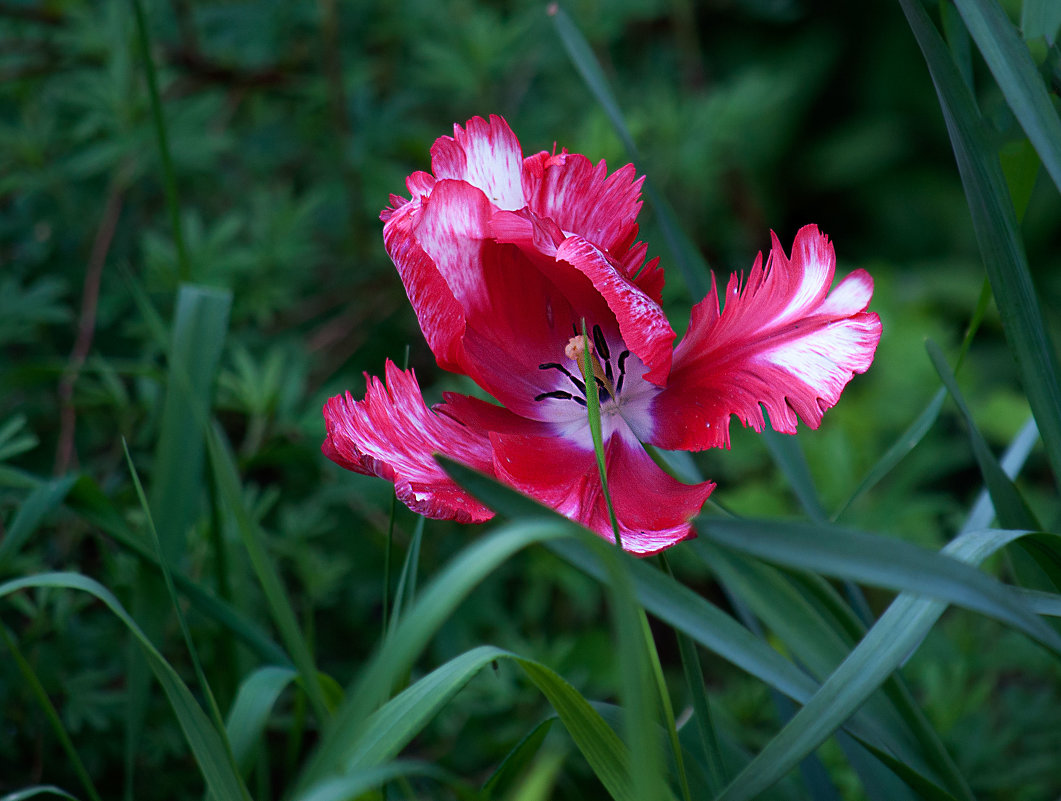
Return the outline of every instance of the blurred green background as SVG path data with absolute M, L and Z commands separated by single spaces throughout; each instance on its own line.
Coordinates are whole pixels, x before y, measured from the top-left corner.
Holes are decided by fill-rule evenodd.
M 320 456 L 323 400 L 348 388 L 357 396 L 387 358 L 413 365 L 430 400 L 464 384 L 436 368 L 383 246 L 378 212 L 414 169 L 429 169 L 429 145 L 472 115 L 503 114 L 530 153 L 557 145 L 618 167 L 630 158 L 571 63 L 541 2 L 149 0 L 145 2 L 193 282 L 232 290 L 233 306 L 215 394 L 215 409 L 238 456 L 244 492 L 264 529 L 324 670 L 345 681 L 378 641 L 383 555 L 392 494 L 389 484 L 344 472 Z M 940 386 L 923 346 L 932 337 L 954 358 L 985 276 L 940 110 L 920 52 L 896 3 L 780 0 L 564 2 L 605 69 L 641 154 L 637 169 L 651 176 L 718 277 L 748 268 L 774 229 L 787 249 L 801 224 L 816 223 L 835 243 L 841 273 L 861 266 L 873 273 L 884 334 L 873 369 L 856 378 L 820 430 L 799 435 L 823 502 L 832 512 Z M 180 274 L 132 5 L 126 0 L 5 0 L 0 5 L 0 455 L 13 470 L 45 477 L 76 468 L 95 479 L 135 526 L 143 523 L 122 451 L 123 436 L 142 475 L 150 477 L 162 410 L 165 347 L 142 302 L 169 321 Z M 907 669 L 916 694 L 981 798 L 1038 799 L 1061 793 L 1058 670 L 1025 640 L 977 617 L 952 613 Z M 485 641 L 542 659 L 591 697 L 614 693 L 610 642 L 598 586 L 541 551 L 530 551 L 491 577 L 432 644 L 433 663 Z M 102 790 L 121 792 L 126 639 L 118 623 L 87 599 L 43 590 L 2 610 Z M 981 485 L 965 436 L 951 408 L 904 464 L 846 514 L 844 522 L 938 548 L 955 529 Z M 435 722 L 413 754 L 472 778 L 483 777 L 543 713 L 541 697 L 504 669 L 476 679 Z M 1056 340 L 1061 304 L 1061 203 L 980 61 L 972 59 L 980 105 L 1003 149 L 1035 282 Z M 0 657 L 0 794 L 40 780 L 73 788 L 72 771 L 18 672 Z M 13 574 L 67 568 L 93 575 L 122 598 L 132 594 L 136 560 L 76 515 L 63 511 L 6 569 Z M 1029 415 L 992 306 L 959 377 L 979 424 L 996 450 L 1008 443 Z M 733 449 L 696 455 L 722 503 L 740 514 L 791 515 L 799 508 L 758 436 L 734 428 Z M 200 786 L 168 707 L 157 697 L 136 759 L 138 798 L 189 798 Z M 716 659 L 704 663 L 719 713 L 753 748 L 778 726 L 767 690 Z M 187 535 L 183 570 L 207 583 L 220 569 L 205 532 L 214 527 L 235 536 L 204 494 Z M 640 233 L 668 269 L 667 309 L 680 333 L 692 302 L 647 205 Z M 478 530 L 429 520 L 420 563 L 427 574 Z M 1020 484 L 1034 504 L 1050 497 L 1052 481 L 1037 451 Z M 273 782 L 281 788 L 300 746 L 276 732 Z M 558 797 L 579 798 L 589 774 L 574 758 Z M 191 617 L 206 662 L 221 660 L 215 630 Z M 679 566 L 694 588 L 725 604 L 701 569 Z M 230 568 L 252 610 L 262 605 L 243 564 Z M 11 519 L 24 491 L 0 486 L 0 522 Z M 417 520 L 399 507 L 394 537 L 404 547 Z M 238 676 L 218 671 L 218 696 L 230 699 Z M 166 654 L 182 664 L 177 629 L 168 627 Z

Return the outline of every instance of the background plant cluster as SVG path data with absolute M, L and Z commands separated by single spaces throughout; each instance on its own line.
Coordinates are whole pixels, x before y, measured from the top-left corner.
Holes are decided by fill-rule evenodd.
M 167 183 L 134 8 L 128 0 L 8 0 L 0 12 L 0 580 L 67 570 L 95 579 L 123 602 L 189 687 L 197 675 L 158 572 L 150 570 L 153 522 L 181 575 L 268 630 L 273 601 L 242 538 L 250 526 L 290 600 L 291 621 L 316 659 L 328 700 L 358 673 L 381 641 L 385 564 L 394 590 L 405 549 L 416 542 L 422 583 L 482 531 L 430 520 L 417 538 L 418 518 L 393 502 L 390 485 L 341 471 L 321 456 L 324 399 L 348 389 L 357 397 L 387 357 L 415 368 L 429 401 L 466 384 L 436 369 L 383 247 L 378 213 L 412 170 L 429 168 L 429 144 L 471 115 L 503 114 L 529 152 L 561 146 L 618 167 L 630 160 L 621 136 L 578 72 L 543 4 L 430 0 L 285 2 L 281 0 L 144 0 L 174 181 Z M 952 364 L 981 297 L 985 272 L 936 93 L 909 25 L 896 2 L 574 0 L 563 7 L 593 48 L 639 150 L 637 166 L 672 205 L 674 217 L 720 279 L 749 267 L 774 230 L 787 248 L 800 225 L 816 222 L 835 242 L 841 273 L 863 266 L 873 274 L 884 334 L 872 371 L 855 380 L 819 430 L 798 435 L 821 507 L 835 511 L 941 387 L 923 341 L 937 341 Z M 79 769 L 56 730 L 64 730 L 102 796 L 169 799 L 198 796 L 203 784 L 170 701 L 148 677 L 124 624 L 92 596 L 57 588 L 33 588 L 0 599 L 0 794 L 42 783 L 81 793 Z M 1061 675 L 1057 660 L 1022 635 L 969 612 L 950 612 L 902 671 L 915 698 L 979 799 L 1043 799 L 1061 794 Z M 433 636 L 410 678 L 486 642 L 548 665 L 588 698 L 613 701 L 620 687 L 605 593 L 598 583 L 544 549 L 530 548 L 492 572 Z M 959 527 L 983 482 L 967 432 L 951 405 L 907 457 L 843 513 L 842 523 L 938 550 Z M 928 9 L 948 29 L 1000 153 L 1039 300 L 1056 341 L 1061 303 L 1061 200 L 950 4 Z M 539 691 L 506 664 L 475 677 L 424 729 L 405 753 L 479 785 L 550 710 Z M 976 425 L 997 453 L 1012 442 L 1031 414 L 994 304 L 988 306 L 958 375 Z M 696 454 L 696 465 L 719 486 L 713 498 L 737 515 L 792 518 L 804 508 L 764 439 L 734 427 L 732 450 Z M 713 713 L 736 749 L 758 750 L 791 712 L 764 684 L 705 651 L 701 654 Z M 320 735 L 304 686 L 280 694 L 247 782 L 255 798 L 281 797 Z M 230 710 L 240 682 L 264 658 L 193 604 L 185 606 L 189 631 L 220 711 Z M 668 270 L 667 310 L 679 330 L 693 301 L 657 217 L 646 205 L 641 234 Z M 1057 527 L 1059 507 L 1047 459 L 1035 448 L 1018 484 L 1044 525 Z M 671 560 L 686 585 L 735 615 L 741 594 L 679 548 Z M 557 727 L 550 735 L 566 758 L 552 798 L 597 797 L 601 785 Z M 874 797 L 832 741 L 817 754 L 840 798 Z M 183 391 L 206 404 L 182 423 L 195 440 L 214 430 L 222 455 L 184 441 L 166 401 Z M 178 291 L 192 283 L 221 311 L 219 329 L 179 317 Z M 1061 75 L 1054 26 L 1028 44 L 1056 101 Z M 657 640 L 678 712 L 688 704 L 672 634 L 661 627 Z M 436 783 L 411 779 L 411 797 L 451 797 Z M 174 388 L 170 364 L 183 359 L 194 386 Z M 124 448 L 147 488 L 152 521 L 138 496 Z M 229 463 L 238 481 L 227 495 L 217 464 Z M 870 609 L 878 614 L 892 594 L 869 590 Z M 996 558 L 990 571 L 1009 578 L 1010 562 Z M 1003 4 L 1017 22 L 1024 10 L 1016 1 Z

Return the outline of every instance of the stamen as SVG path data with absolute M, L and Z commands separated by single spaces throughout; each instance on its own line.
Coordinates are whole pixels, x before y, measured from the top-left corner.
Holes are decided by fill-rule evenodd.
M 553 391 L 545 392 L 535 396 L 534 400 L 539 402 L 545 399 L 550 398 L 565 400 L 571 400 L 575 398 L 571 393 L 561 390 L 555 390 Z
M 630 350 L 623 350 L 618 357 L 618 366 L 620 373 L 616 385 L 616 392 L 621 392 L 625 377 L 625 366 L 626 360 L 630 355 Z
M 580 369 L 585 371 L 583 359 L 589 344 L 586 336 L 580 335 L 570 339 L 565 349 L 565 355 L 577 363 Z M 615 396 L 610 376 L 605 371 L 595 353 L 591 353 L 590 364 L 592 374 L 610 398 Z M 590 376 L 584 375 L 587 381 Z
M 610 359 L 610 354 L 607 342 L 599 325 L 594 325 L 592 330 L 595 347 L 598 355 L 606 361 Z
M 560 364 L 551 362 L 549 363 L 543 363 L 539 365 L 539 369 L 556 369 L 562 372 L 575 386 L 581 393 L 585 394 L 585 383 L 581 380 L 573 375 L 567 368 Z

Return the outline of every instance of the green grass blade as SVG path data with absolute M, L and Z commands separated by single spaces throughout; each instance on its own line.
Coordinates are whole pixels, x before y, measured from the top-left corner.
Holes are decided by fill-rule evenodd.
M 186 531 L 199 514 L 198 500 L 203 491 L 204 424 L 209 418 L 214 378 L 223 348 L 231 303 L 231 293 L 208 287 L 182 286 L 178 296 L 169 350 L 169 379 L 162 414 L 161 430 L 153 466 L 149 496 L 152 513 L 159 524 L 159 535 L 164 555 L 172 563 L 179 559 Z
M 1017 364 L 1020 377 L 1039 428 L 1056 483 L 1061 489 L 1061 390 L 1055 353 L 1048 337 L 1031 279 L 1013 208 L 997 156 L 990 146 L 976 104 L 919 0 L 899 0 L 928 65 L 940 102 L 970 209 L 980 251 L 989 276 L 1006 335 Z
M 1011 479 L 1005 473 L 976 426 L 971 413 L 959 389 L 955 378 L 938 346 L 930 340 L 926 345 L 929 356 L 945 387 L 955 402 L 965 422 L 972 448 L 994 508 L 1003 528 L 1036 530 L 1042 528 Z
M 945 610 L 945 602 L 925 599 L 912 593 L 903 593 L 892 603 L 859 644 L 825 682 L 818 691 L 782 730 L 738 776 L 719 797 L 717 801 L 740 801 L 753 798 L 776 782 L 840 727 L 914 650 Z M 986 530 L 960 535 L 943 550 L 957 560 L 974 565 L 1006 545 L 1023 536 L 1024 532 Z
M 1007 102 L 1031 142 L 1056 186 L 1061 190 L 1061 122 L 1044 83 L 1025 43 L 1001 7 L 992 0 L 954 0 L 969 32 L 1002 91 Z
M 538 724 L 514 746 L 483 785 L 483 793 L 488 798 L 493 798 L 515 789 L 514 784 L 530 766 L 556 719 L 550 716 Z
M 158 145 L 167 205 L 176 248 L 180 281 L 190 281 L 191 271 L 181 223 L 180 208 L 175 172 L 173 167 L 155 66 L 152 55 L 151 41 L 141 0 L 131 0 L 137 25 L 137 33 L 147 81 L 154 125 Z
M 559 522 L 537 519 L 501 526 L 458 553 L 424 590 L 351 687 L 296 785 L 296 796 L 341 768 L 367 717 L 389 696 L 396 676 L 404 675 L 441 625 L 479 582 L 514 554 L 533 543 L 570 535 L 574 527 L 566 521 Z
M 43 483 L 35 489 L 23 500 L 0 542 L 0 574 L 7 572 L 7 566 L 37 529 L 45 515 L 56 508 L 61 504 L 76 481 L 77 476 L 67 476 Z
M 76 573 L 45 573 L 0 583 L 0 598 L 24 589 L 46 587 L 78 590 L 92 595 L 102 602 L 128 629 L 141 649 L 169 701 L 209 790 L 217 801 L 249 801 L 250 797 L 239 776 L 233 769 L 227 755 L 228 750 L 222 739 L 177 673 L 159 652 L 142 630 L 110 591 L 94 580 Z
M 1011 480 L 1016 477 L 1035 445 L 1039 440 L 1038 430 L 1033 417 L 1028 420 L 1015 437 L 999 461 L 999 465 L 1004 475 Z M 962 531 L 988 528 L 995 517 L 995 510 L 989 491 L 985 488 L 979 494 L 962 528 Z
M 590 91 L 601 106 L 632 160 L 638 162 L 640 157 L 609 83 L 589 44 L 567 14 L 555 4 L 550 7 L 549 12 L 561 42 Z M 646 177 L 643 189 L 655 213 L 665 240 L 692 298 L 698 300 L 706 296 L 711 286 L 710 271 L 696 247 L 684 233 L 671 206 L 655 188 L 654 184 Z
M 221 433 L 213 428 L 208 437 L 210 464 L 222 498 L 234 516 L 241 538 L 266 599 L 275 624 L 282 640 L 298 670 L 314 713 L 322 726 L 329 720 L 330 712 L 311 651 L 302 633 L 290 599 L 284 587 L 277 569 L 262 541 L 261 533 L 247 509 L 241 492 L 239 478 L 232 454 L 224 445 Z
M 390 628 L 392 630 L 396 627 L 401 618 L 403 609 L 412 603 L 415 597 L 420 551 L 425 525 L 425 518 L 419 517 L 401 570 L 395 594 L 393 611 Z
M 1021 24 L 1021 29 L 1024 39 L 1029 42 L 1044 37 L 1051 46 L 1055 43 L 1061 30 L 1061 6 L 1053 0 L 1026 0 L 1022 3 Z
M 71 766 L 89 797 L 93 801 L 102 801 L 100 796 L 58 713 L 36 675 L 32 667 L 25 658 L 18 646 L 16 641 L 5 626 L 0 625 L 0 634 L 15 663 L 48 720 Z M 29 797 L 49 791 L 56 788 L 31 788 L 4 797 Z M 57 793 L 72 798 L 62 791 Z M 20 793 L 31 793 L 24 796 Z
M 289 657 L 258 624 L 228 603 L 210 593 L 179 570 L 171 566 L 170 571 L 176 585 L 185 598 L 202 613 L 221 625 L 263 661 L 274 664 L 290 665 Z M 141 537 L 133 534 L 122 514 L 90 477 L 81 476 L 67 497 L 67 506 L 116 543 L 137 557 L 149 568 L 160 573 L 161 569 L 157 553 L 146 545 Z
M 356 801 L 371 791 L 395 780 L 413 776 L 421 776 L 433 779 L 441 783 L 450 785 L 452 789 L 458 790 L 458 797 L 465 798 L 473 797 L 469 790 L 462 791 L 448 773 L 432 765 L 418 762 L 402 761 L 369 768 L 348 776 L 327 779 L 317 784 L 304 794 L 296 797 L 296 801 Z
M 260 741 L 263 732 L 277 700 L 286 687 L 294 681 L 298 674 L 292 669 L 273 666 L 267 666 L 256 670 L 244 679 L 240 686 L 226 723 L 226 732 L 237 764 L 244 773 L 250 768 L 255 747 Z
M 0 801 L 21 801 L 42 795 L 50 795 L 68 799 L 71 801 L 79 801 L 76 797 L 57 787 L 48 785 L 44 785 L 27 788 L 7 794 L 0 799 Z
M 807 515 L 814 521 L 825 521 L 826 513 L 820 501 L 804 454 L 797 437 L 778 433 L 769 427 L 763 433 L 764 441 L 774 461 L 785 476 L 791 488 Z
M 729 662 L 799 703 L 805 703 L 817 690 L 818 684 L 765 641 L 758 638 L 728 615 L 689 589 L 641 561 L 629 560 L 626 566 L 638 600 L 647 612 Z M 452 462 L 444 462 L 447 470 L 459 484 L 500 514 L 520 519 L 553 519 L 559 525 L 574 526 L 553 511 L 481 474 Z M 603 584 L 611 579 L 603 558 L 616 552 L 600 539 L 584 533 L 581 538 L 552 540 L 545 547 Z M 845 723 L 845 728 L 862 742 L 877 749 L 888 751 L 899 738 L 883 729 L 879 722 L 860 714 Z M 695 542 L 680 547 L 695 546 Z
M 1061 637 L 1030 612 L 1012 589 L 983 573 L 950 557 L 907 542 L 843 528 L 782 521 L 724 520 L 702 520 L 698 527 L 703 539 L 791 568 L 806 570 L 876 586 L 925 595 L 987 615 L 1022 631 L 1057 653 L 1061 653 Z

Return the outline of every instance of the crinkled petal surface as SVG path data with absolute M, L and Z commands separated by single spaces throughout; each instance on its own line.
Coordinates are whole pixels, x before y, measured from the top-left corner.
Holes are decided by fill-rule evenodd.
M 386 384 L 374 377 L 369 378 L 364 401 L 355 401 L 349 393 L 331 398 L 324 407 L 327 435 L 321 452 L 343 467 L 362 474 L 379 476 L 394 483 L 397 497 L 415 512 L 435 519 L 453 519 L 463 522 L 481 522 L 491 518 L 493 513 L 454 483 L 433 458 L 440 453 L 481 471 L 493 474 L 490 440 L 483 431 L 470 428 L 448 416 L 427 409 L 413 371 L 401 371 L 389 359 L 386 364 Z
M 683 485 L 661 470 L 639 444 L 617 435 L 610 438 L 605 450 L 609 487 L 624 549 L 642 556 L 654 554 L 696 535 L 689 520 L 697 514 L 715 486 L 710 482 L 694 485 Z M 525 493 L 592 530 L 609 541 L 615 541 L 608 511 L 602 491 L 594 452 L 580 447 L 563 438 L 491 433 L 490 438 L 494 448 L 494 469 L 498 477 Z
M 879 315 L 866 311 L 874 288 L 871 277 L 863 269 L 852 272 L 830 293 L 836 261 L 831 243 L 812 225 L 798 231 L 790 260 L 775 237 L 765 268 L 760 254 L 742 288 L 736 275 L 727 285 L 725 305 L 720 315 L 716 288 L 693 309 L 689 330 L 674 352 L 673 367 L 666 388 L 654 398 L 654 444 L 669 449 L 697 450 L 729 445 L 729 419 L 732 414 L 759 432 L 764 428 L 764 407 L 775 430 L 795 434 L 798 417 L 814 429 L 819 425 L 824 411 L 834 405 L 852 376 L 869 368 L 882 331 Z
M 433 174 L 439 179 L 455 179 L 466 182 L 481 190 L 494 206 L 500 209 L 517 210 L 525 205 L 521 179 L 523 159 L 519 141 L 505 120 L 492 114 L 488 121 L 478 117 L 470 119 L 464 128 L 454 124 L 454 137 L 440 137 L 431 148 Z

